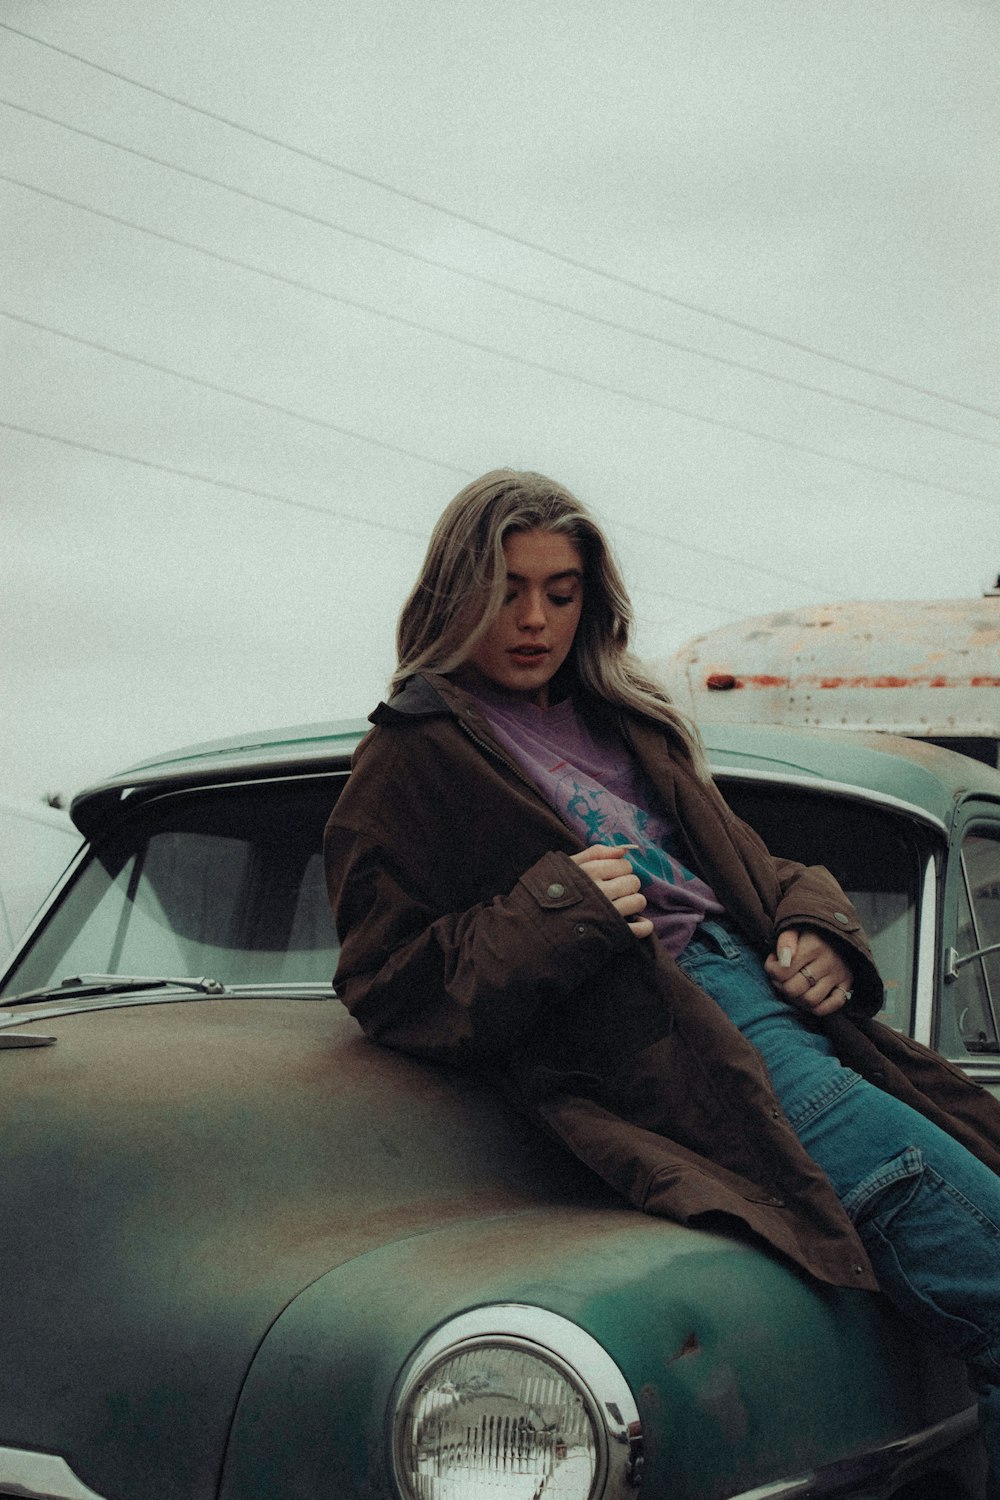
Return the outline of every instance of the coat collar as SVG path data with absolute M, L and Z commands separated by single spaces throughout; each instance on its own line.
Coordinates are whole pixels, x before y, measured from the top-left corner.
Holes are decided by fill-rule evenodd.
M 469 695 L 450 677 L 434 672 L 419 672 L 410 677 L 399 691 L 386 702 L 381 702 L 369 716 L 370 723 L 389 724 L 403 720 L 445 715 L 462 717 L 470 710 L 476 711 L 476 705 Z M 599 699 L 585 695 L 585 703 L 598 713 L 611 716 L 618 727 L 627 733 L 626 724 L 645 725 L 649 734 L 658 739 L 664 735 L 664 726 L 656 720 L 631 711 L 618 710 Z
M 698 777 L 678 767 L 678 757 L 686 763 L 686 756 L 677 757 L 671 754 L 673 739 L 662 723 L 633 712 L 615 708 L 601 700 L 592 699 L 593 710 L 610 718 L 653 781 L 668 812 L 675 817 L 682 811 L 677 800 L 686 801 L 685 792 L 692 794 L 696 803 L 700 803 Z M 415 673 L 390 700 L 379 704 L 369 717 L 374 725 L 389 726 L 434 718 L 455 718 L 480 737 L 485 731 L 498 753 L 488 722 L 474 701 L 451 679 L 439 673 Z
M 462 705 L 458 700 L 460 696 L 453 684 L 440 674 L 418 673 L 409 678 L 400 690 L 387 702 L 381 702 L 369 717 L 373 724 L 390 724 L 401 720 L 458 713 Z

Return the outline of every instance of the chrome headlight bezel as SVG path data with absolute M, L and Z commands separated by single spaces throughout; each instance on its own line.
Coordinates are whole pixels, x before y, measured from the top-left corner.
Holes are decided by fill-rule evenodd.
M 397 1491 L 406 1500 L 417 1500 L 404 1456 L 405 1434 L 413 1401 L 426 1378 L 445 1361 L 478 1348 L 520 1350 L 542 1360 L 571 1385 L 580 1396 L 594 1432 L 596 1451 L 595 1474 L 589 1493 L 580 1500 L 627 1500 L 637 1494 L 642 1461 L 642 1432 L 637 1405 L 627 1381 L 612 1357 L 595 1338 L 566 1317 L 538 1307 L 515 1303 L 486 1305 L 454 1316 L 423 1340 L 406 1362 L 395 1385 L 388 1416 L 392 1472 Z

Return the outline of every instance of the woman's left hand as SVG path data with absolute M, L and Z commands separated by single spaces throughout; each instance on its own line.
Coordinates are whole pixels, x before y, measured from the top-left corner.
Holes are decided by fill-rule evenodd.
M 776 939 L 776 951 L 765 959 L 765 968 L 776 990 L 789 1002 L 816 1016 L 828 1015 L 842 1008 L 851 995 L 853 973 L 839 953 L 816 929 L 784 929 Z

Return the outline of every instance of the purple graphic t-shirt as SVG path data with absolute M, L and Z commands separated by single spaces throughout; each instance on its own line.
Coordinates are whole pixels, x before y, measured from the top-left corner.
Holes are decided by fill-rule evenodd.
M 585 723 L 569 698 L 547 709 L 498 689 L 478 686 L 472 696 L 488 720 L 499 743 L 539 789 L 552 806 L 586 844 L 639 845 L 625 856 L 638 876 L 647 905 L 644 915 L 652 920 L 656 934 L 674 957 L 684 949 L 702 918 L 724 912 L 709 886 L 684 865 L 672 822 L 656 802 L 655 793 L 625 742 L 608 726 Z

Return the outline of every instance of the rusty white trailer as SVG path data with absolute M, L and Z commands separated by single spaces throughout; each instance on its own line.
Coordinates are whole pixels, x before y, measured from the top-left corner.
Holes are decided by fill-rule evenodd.
M 1000 577 L 996 587 L 977 600 L 846 602 L 792 609 L 754 618 L 694 637 L 660 668 L 676 704 L 704 725 L 758 722 L 787 725 L 883 730 L 944 745 L 1000 766 Z

